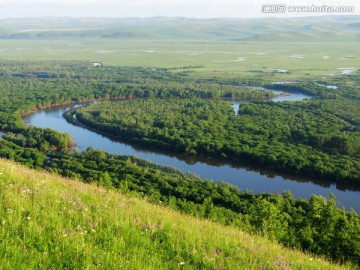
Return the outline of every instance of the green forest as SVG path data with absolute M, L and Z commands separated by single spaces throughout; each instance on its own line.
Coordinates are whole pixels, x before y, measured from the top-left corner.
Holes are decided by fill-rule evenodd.
M 117 102 L 103 102 L 79 109 L 68 114 L 76 114 L 76 119 L 86 125 L 109 134 L 141 143 L 167 149 L 172 151 L 215 158 L 229 159 L 241 162 L 246 162 L 277 170 L 303 175 L 352 183 L 356 185 L 360 185 L 360 134 L 350 123 L 343 120 L 339 117 L 327 112 L 324 104 L 310 101 L 298 102 L 255 102 L 242 104 L 236 118 L 229 102 L 218 100 L 210 100 L 188 99 L 184 100 L 174 99 L 168 100 L 149 99 L 145 100 L 129 100 Z M 75 121 L 73 117 L 67 117 L 71 121 Z
M 192 78 L 185 72 L 175 73 L 170 69 L 131 67 L 94 67 L 91 62 L 0 61 L 0 126 L 2 133 L 0 144 L 0 156 L 25 164 L 30 167 L 80 179 L 87 183 L 97 183 L 108 189 L 118 189 L 125 193 L 147 198 L 153 204 L 162 204 L 179 211 L 225 224 L 232 225 L 254 234 L 259 234 L 288 246 L 324 256 L 338 262 L 350 262 L 360 266 L 360 219 L 357 213 L 338 208 L 334 196 L 328 200 L 315 194 L 309 199 L 295 199 L 289 191 L 282 194 L 256 194 L 242 191 L 228 184 L 203 180 L 191 174 L 186 174 L 176 169 L 157 165 L 135 157 L 113 155 L 91 148 L 80 152 L 72 148 L 73 142 L 69 135 L 50 130 L 25 125 L 20 117 L 38 109 L 60 104 L 97 99 L 112 100 L 117 102 L 104 101 L 89 107 L 70 112 L 67 119 L 75 112 L 79 121 L 99 130 L 129 139 L 145 145 L 159 146 L 170 150 L 219 159 L 227 159 L 239 162 L 255 163 L 277 170 L 359 185 L 359 97 L 359 75 L 354 75 L 338 81 L 339 90 L 327 89 L 309 81 L 307 91 L 315 97 L 301 102 L 274 103 L 262 101 L 274 96 L 274 92 L 249 89 L 250 85 L 266 86 L 270 82 L 257 77 L 242 81 L 238 78 L 230 80 Z M 224 97 L 257 101 L 242 104 L 236 118 L 230 103 L 220 100 Z M 293 87 L 299 92 L 303 83 L 295 83 Z

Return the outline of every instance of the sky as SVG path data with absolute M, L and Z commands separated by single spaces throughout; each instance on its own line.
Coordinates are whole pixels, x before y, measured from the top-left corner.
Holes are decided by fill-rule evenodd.
M 212 18 L 231 17 L 235 18 L 264 17 L 276 17 L 283 16 L 290 17 L 294 16 L 345 15 L 360 15 L 360 0 L 302 0 L 301 2 L 298 0 L 131 0 L 29 0 L 0 0 L 0 18 L 33 17 L 43 17 L 48 16 L 65 17 L 133 17 L 174 16 L 204 18 Z M 289 12 L 288 8 L 293 5 L 323 6 L 324 5 L 333 7 L 344 6 L 353 6 L 355 11 L 347 12 Z M 282 4 L 286 6 L 285 12 L 270 12 L 274 5 Z

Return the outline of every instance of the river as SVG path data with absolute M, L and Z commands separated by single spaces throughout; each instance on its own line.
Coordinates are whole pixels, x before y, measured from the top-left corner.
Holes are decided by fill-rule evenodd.
M 81 127 L 75 126 L 67 122 L 62 116 L 65 111 L 85 104 L 73 104 L 41 110 L 23 118 L 25 123 L 44 128 L 49 128 L 63 132 L 69 133 L 75 140 L 76 146 L 81 150 L 91 147 L 98 148 L 113 154 L 134 155 L 162 165 L 172 166 L 186 172 L 191 172 L 198 175 L 203 178 L 218 181 L 222 180 L 240 188 L 242 190 L 252 190 L 255 194 L 262 193 L 281 193 L 286 190 L 290 190 L 294 197 L 299 198 L 309 198 L 313 194 L 321 195 L 328 198 L 331 191 L 335 195 L 337 200 L 347 209 L 353 208 L 356 212 L 360 213 L 360 192 L 342 189 L 333 184 L 305 178 L 292 176 L 276 173 L 270 171 L 242 166 L 238 164 L 228 164 L 197 157 L 185 155 L 175 155 L 168 152 L 161 152 L 114 140 Z M 291 100 L 296 100 L 296 94 L 292 94 L 291 96 L 274 98 L 279 101 L 284 99 Z M 304 98 L 303 94 L 299 94 L 298 100 Z M 240 104 L 236 102 L 237 108 Z

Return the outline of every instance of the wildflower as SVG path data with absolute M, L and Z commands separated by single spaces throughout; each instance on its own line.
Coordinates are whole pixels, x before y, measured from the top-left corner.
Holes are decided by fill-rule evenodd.
M 310 258 L 310 261 L 314 260 L 312 259 L 314 258 Z
M 68 234 L 64 234 L 63 237 L 66 237 L 67 235 Z
M 27 220 L 30 220 L 31 219 L 29 215 L 27 218 Z
M 185 265 L 185 262 L 179 262 L 179 265 Z

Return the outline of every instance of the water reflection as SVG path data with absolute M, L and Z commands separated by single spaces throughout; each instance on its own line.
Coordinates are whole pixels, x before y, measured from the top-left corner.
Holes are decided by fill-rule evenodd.
M 284 94 L 284 91 L 275 90 L 271 90 L 271 91 L 277 95 L 277 96 L 268 100 L 276 102 L 289 101 L 300 101 L 306 99 L 310 99 L 313 97 L 312 96 L 297 92 L 293 92 Z M 232 103 L 232 106 L 234 110 L 235 116 L 238 116 L 238 112 L 241 105 L 243 103 L 250 102 L 248 101 L 230 100 L 226 100 Z M 260 90 L 269 90 L 263 87 L 248 87 L 248 88 Z
M 205 179 L 211 179 L 215 181 L 225 181 L 240 188 L 242 190 L 252 190 L 255 194 L 260 193 L 281 193 L 286 190 L 290 190 L 296 198 L 309 198 L 312 194 L 316 194 L 329 197 L 330 192 L 333 192 L 338 200 L 342 202 L 342 205 L 348 208 L 352 207 L 358 212 L 360 212 L 360 192 L 356 191 L 350 191 L 351 187 L 338 189 L 337 185 L 317 180 L 276 173 L 272 171 L 229 162 L 221 162 L 210 159 L 185 155 L 178 155 L 165 151 L 161 151 L 151 148 L 115 140 L 114 138 L 109 138 L 86 129 L 69 124 L 62 116 L 65 111 L 77 107 L 84 105 L 82 104 L 76 104 L 38 111 L 24 118 L 25 123 L 44 128 L 50 128 L 63 132 L 69 133 L 75 140 L 76 145 L 81 149 L 85 149 L 91 146 L 95 148 L 99 148 L 113 154 L 134 155 L 159 164 L 177 168 L 184 172 L 188 172 L 196 174 Z

